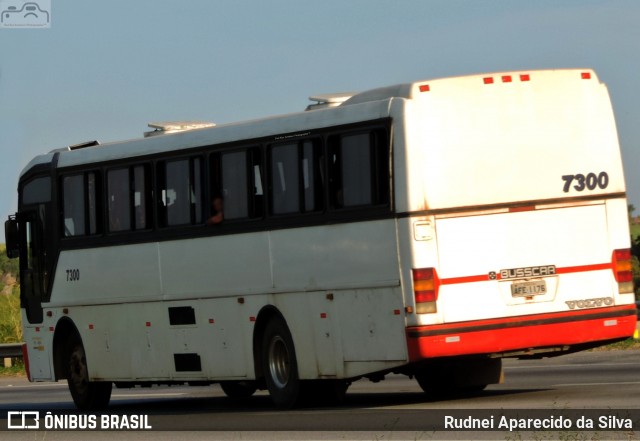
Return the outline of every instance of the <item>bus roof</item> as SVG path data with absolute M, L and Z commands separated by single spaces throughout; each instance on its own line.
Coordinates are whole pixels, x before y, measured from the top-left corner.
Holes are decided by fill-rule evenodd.
M 162 152 L 182 150 L 204 146 L 290 134 L 302 131 L 317 129 L 369 120 L 384 118 L 390 116 L 390 101 L 395 98 L 412 99 L 416 94 L 444 82 L 450 83 L 472 79 L 497 78 L 515 77 L 519 75 L 540 74 L 552 74 L 562 71 L 570 72 L 581 71 L 597 80 L 596 73 L 589 69 L 562 69 L 556 70 L 487 73 L 418 81 L 373 89 L 354 94 L 349 93 L 314 95 L 310 98 L 315 101 L 320 98 L 337 100 L 336 106 L 315 108 L 311 106 L 312 111 L 306 111 L 208 127 L 151 137 L 112 142 L 74 150 L 63 148 L 36 157 L 29 162 L 21 172 L 21 177 L 35 165 L 51 162 L 55 152 L 60 152 L 58 168 L 146 155 Z

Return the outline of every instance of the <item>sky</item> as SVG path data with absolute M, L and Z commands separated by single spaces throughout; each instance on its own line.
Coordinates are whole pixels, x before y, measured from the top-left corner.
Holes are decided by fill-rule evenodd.
M 141 137 L 147 122 L 169 120 L 200 120 L 224 123 L 304 110 L 311 94 L 361 90 L 411 81 L 484 72 L 554 68 L 594 68 L 609 89 L 617 122 L 630 202 L 640 208 L 640 0 L 552 0 L 467 0 L 388 0 L 278 0 L 266 1 L 194 0 L 179 2 L 156 0 L 82 0 L 51 0 L 51 27 L 47 29 L 0 29 L 0 216 L 16 212 L 18 173 L 35 154 L 94 139 L 104 142 Z

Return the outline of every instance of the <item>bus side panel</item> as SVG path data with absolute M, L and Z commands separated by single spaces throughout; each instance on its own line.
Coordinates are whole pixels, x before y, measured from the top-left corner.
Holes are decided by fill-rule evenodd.
M 270 256 L 272 264 L 273 282 L 276 292 L 280 292 L 322 289 L 338 289 L 398 285 L 398 264 L 394 223 L 391 219 L 374 221 L 339 224 L 317 227 L 270 231 Z
M 27 346 L 29 362 L 29 371 L 31 381 L 49 381 L 54 379 L 50 349 L 53 341 L 53 334 L 45 324 L 39 325 L 28 324 L 25 311 L 21 308 L 21 318 L 23 325 L 23 339 Z
M 237 378 L 253 378 L 253 370 L 251 341 L 253 325 L 249 308 L 238 303 L 236 298 L 185 300 L 166 302 L 133 303 L 125 305 L 106 305 L 74 308 L 72 318 L 79 331 L 84 344 L 91 378 L 127 381 L 174 380 L 195 380 Z M 170 324 L 169 309 L 183 309 L 194 310 L 194 324 Z M 179 370 L 174 356 L 186 355 L 200 361 L 200 368 L 191 367 Z M 255 296 L 257 302 L 266 302 L 266 296 Z
M 335 290 L 303 294 L 299 293 L 281 294 L 274 297 L 276 305 L 283 315 L 291 331 L 295 346 L 299 372 L 301 379 L 332 378 L 352 378 L 404 365 L 408 360 L 403 302 L 399 287 L 381 287 L 372 289 L 344 290 Z M 326 299 L 329 294 L 332 300 Z
M 273 286 L 270 264 L 269 243 L 268 233 L 260 232 L 244 234 L 229 235 L 165 242 L 159 244 L 160 261 L 163 296 L 170 298 L 188 297 L 193 295 L 222 297 L 243 294 L 263 294 L 269 292 Z
M 158 262 L 158 244 L 154 243 L 62 251 L 59 256 L 54 279 L 50 306 L 63 305 L 84 305 L 129 302 L 139 300 L 158 299 L 161 294 L 162 284 Z M 79 276 L 75 278 L 69 277 L 69 270 L 76 270 Z
M 270 246 L 275 290 L 289 292 L 273 295 L 274 304 L 283 314 L 291 330 L 296 348 L 301 378 L 356 376 L 399 365 L 407 361 L 404 331 L 404 307 L 399 285 L 399 274 L 395 224 L 392 219 L 270 232 Z

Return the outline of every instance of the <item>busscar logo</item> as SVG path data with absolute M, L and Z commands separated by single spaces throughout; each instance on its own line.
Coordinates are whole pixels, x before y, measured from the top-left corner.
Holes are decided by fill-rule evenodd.
M 40 429 L 40 415 L 39 411 L 9 411 L 7 414 L 7 429 Z
M 497 280 L 499 274 L 499 279 L 504 280 L 522 278 L 526 278 L 550 276 L 556 274 L 556 265 L 542 265 L 544 266 L 520 267 L 522 268 L 502 269 L 497 273 L 494 271 L 489 272 L 488 276 L 490 280 Z
M 31 1 L 9 0 L 0 0 L 0 27 L 7 28 L 49 28 L 51 19 L 50 8 L 50 0 L 38 0 L 38 2 Z

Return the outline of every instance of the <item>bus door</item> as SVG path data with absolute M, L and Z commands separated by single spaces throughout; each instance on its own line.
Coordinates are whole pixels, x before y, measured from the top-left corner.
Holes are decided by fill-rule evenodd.
M 43 203 L 36 209 L 20 213 L 18 217 L 18 225 L 20 256 L 21 303 L 26 312 L 26 316 L 29 323 L 42 323 L 43 319 L 42 301 L 46 293 L 48 276 L 46 268 L 46 253 L 44 239 L 44 216 L 45 208 Z
M 42 323 L 43 319 L 42 301 L 48 301 L 49 273 L 49 259 L 53 256 L 51 218 L 51 178 L 47 176 L 39 176 L 28 181 L 21 187 L 18 213 L 7 221 L 5 225 L 5 237 L 7 245 L 7 254 L 11 258 L 20 256 L 21 307 L 25 309 L 27 321 L 32 324 Z

